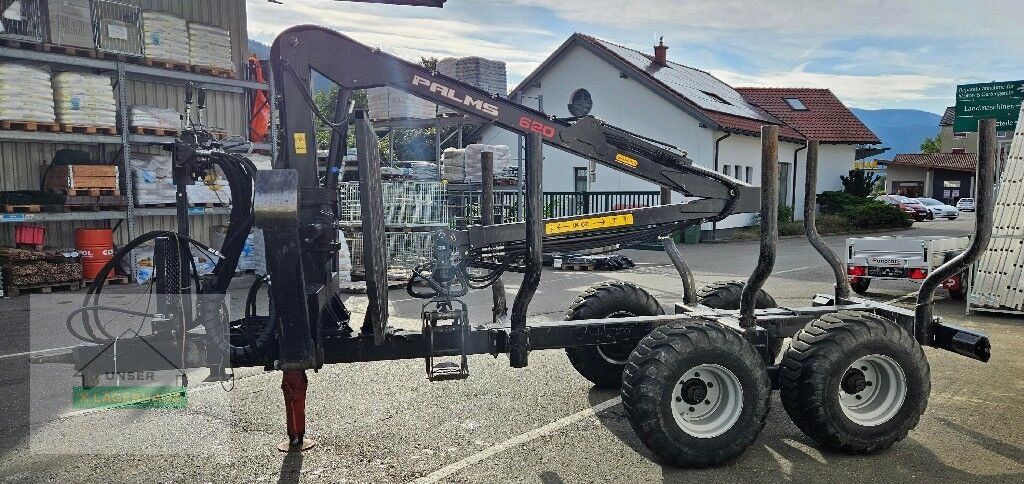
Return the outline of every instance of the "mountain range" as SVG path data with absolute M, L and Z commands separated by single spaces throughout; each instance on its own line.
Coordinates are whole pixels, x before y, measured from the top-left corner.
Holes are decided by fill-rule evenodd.
M 852 112 L 870 129 L 882 140 L 881 146 L 890 147 L 888 151 L 873 158 L 891 160 L 896 154 L 905 153 L 920 153 L 920 143 L 926 138 L 934 136 L 939 132 L 939 123 L 941 116 L 934 113 L 911 109 L 878 109 L 874 110 L 855 108 L 851 108 Z

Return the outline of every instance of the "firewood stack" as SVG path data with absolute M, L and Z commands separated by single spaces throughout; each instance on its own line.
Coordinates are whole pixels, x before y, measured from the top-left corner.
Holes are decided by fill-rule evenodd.
M 62 251 L 40 251 L 0 247 L 0 267 L 3 271 L 3 279 L 8 286 L 14 287 L 78 281 L 82 279 L 82 269 L 77 257 L 69 257 Z

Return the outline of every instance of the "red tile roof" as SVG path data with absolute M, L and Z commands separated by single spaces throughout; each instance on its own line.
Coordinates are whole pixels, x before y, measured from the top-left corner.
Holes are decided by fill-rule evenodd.
M 796 130 L 808 139 L 816 139 L 822 143 L 877 144 L 882 141 L 868 128 L 828 89 L 806 88 L 768 88 L 746 87 L 736 89 L 750 102 L 758 106 Z M 796 110 L 787 105 L 786 98 L 798 98 L 808 109 Z
M 911 166 L 918 167 L 948 169 L 962 171 L 976 171 L 978 158 L 976 153 L 944 153 L 928 154 L 918 153 L 916 154 L 897 154 L 892 161 L 884 163 L 892 165 Z

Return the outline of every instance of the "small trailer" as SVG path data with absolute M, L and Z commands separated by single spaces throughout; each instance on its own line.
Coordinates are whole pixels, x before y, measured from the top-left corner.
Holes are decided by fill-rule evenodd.
M 964 251 L 970 244 L 970 237 L 922 236 L 880 236 L 878 237 L 847 238 L 846 263 L 850 286 L 857 294 L 866 294 L 872 280 L 889 280 L 910 281 L 919 283 L 925 280 L 931 272 Z M 955 300 L 964 300 L 967 294 L 966 281 L 960 273 L 942 281 L 942 287 L 948 290 L 951 298 Z

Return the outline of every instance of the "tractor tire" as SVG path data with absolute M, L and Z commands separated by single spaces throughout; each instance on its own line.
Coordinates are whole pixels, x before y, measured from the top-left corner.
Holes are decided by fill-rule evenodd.
M 616 318 L 638 316 L 656 316 L 664 314 L 663 309 L 656 299 L 643 289 L 635 285 L 619 281 L 612 281 L 593 286 L 579 296 L 568 309 L 565 320 L 574 320 Z M 622 373 L 630 354 L 639 341 L 630 341 L 613 344 L 566 348 L 566 353 L 572 366 L 585 378 L 600 388 L 620 388 Z
M 927 406 L 930 389 L 930 368 L 922 348 L 906 329 L 879 316 L 864 312 L 842 311 L 814 320 L 798 332 L 782 361 L 779 377 L 781 402 L 793 422 L 808 436 L 820 445 L 848 453 L 863 454 L 885 449 L 904 438 L 918 423 Z
M 859 277 L 849 283 L 852 290 L 856 293 L 860 295 L 865 295 L 870 287 L 871 280 L 863 277 Z
M 745 281 L 726 281 L 710 284 L 700 289 L 697 293 L 697 302 L 713 309 L 732 310 L 740 309 L 742 289 L 745 285 Z M 774 308 L 778 307 L 775 299 L 762 288 L 756 296 L 755 308 L 760 309 Z M 774 361 L 783 350 L 786 338 L 770 338 L 768 345 L 768 349 L 772 356 Z
M 771 384 L 763 358 L 739 333 L 716 322 L 698 321 L 681 321 L 659 327 L 642 340 L 631 356 L 623 376 L 621 395 L 627 418 L 640 440 L 666 463 L 674 466 L 698 468 L 721 465 L 739 456 L 755 441 L 765 424 L 770 407 Z

